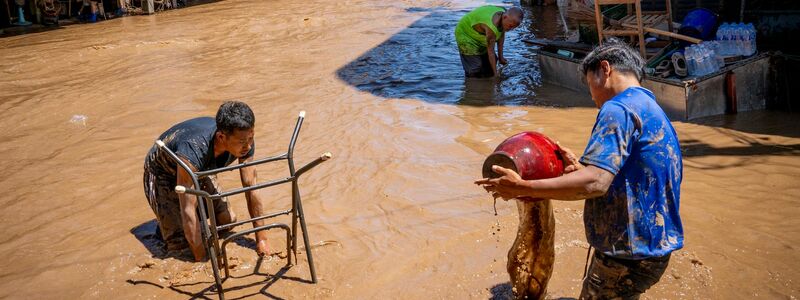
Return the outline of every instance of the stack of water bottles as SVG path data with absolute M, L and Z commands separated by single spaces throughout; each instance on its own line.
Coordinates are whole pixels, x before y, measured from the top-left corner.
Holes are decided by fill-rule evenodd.
M 724 57 L 729 56 L 750 56 L 756 53 L 756 29 L 752 23 L 723 23 L 716 32 L 716 41 L 707 41 L 685 48 L 684 55 L 686 61 L 688 72 L 690 76 L 701 76 L 715 72 L 724 67 Z
M 716 40 L 720 42 L 722 54 L 724 56 L 750 56 L 756 53 L 756 29 L 752 23 L 745 24 L 743 23 L 723 23 L 718 29 L 716 33 Z
M 722 45 L 717 41 L 708 41 L 693 45 L 685 48 L 684 55 L 688 72 L 690 76 L 701 76 L 715 72 L 722 68 L 725 64 L 724 59 L 720 53 Z

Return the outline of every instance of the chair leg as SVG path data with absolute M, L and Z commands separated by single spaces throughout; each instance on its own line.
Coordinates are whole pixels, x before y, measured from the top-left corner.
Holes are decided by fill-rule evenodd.
M 646 54 L 646 50 L 644 37 L 642 20 L 641 5 L 641 1 L 637 1 L 635 5 L 637 21 L 637 27 L 639 43 L 640 53 L 643 59 L 647 59 Z
M 595 18 L 597 30 L 598 38 L 598 45 L 602 45 L 603 39 L 603 17 L 602 12 L 599 5 L 597 1 L 594 1 L 595 13 Z
M 672 9 L 671 2 L 670 0 L 666 0 L 666 11 L 667 15 L 668 27 L 669 32 L 674 32 L 674 29 L 672 15 Z M 672 40 L 671 36 L 670 39 L 671 40 Z

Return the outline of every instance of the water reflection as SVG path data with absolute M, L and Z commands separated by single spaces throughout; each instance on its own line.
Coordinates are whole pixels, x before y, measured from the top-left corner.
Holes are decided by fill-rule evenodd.
M 428 14 L 382 43 L 336 71 L 339 78 L 363 91 L 385 98 L 411 98 L 432 102 L 478 106 L 491 105 L 542 105 L 542 101 L 536 97 L 541 81 L 535 49 L 521 41 L 539 35 L 552 36 L 564 33 L 557 7 L 535 8 L 522 7 L 527 13 L 520 27 L 507 34 L 504 53 L 510 64 L 500 67 L 500 78 L 488 79 L 468 79 L 464 77 L 453 34 L 455 25 L 469 9 L 453 10 L 444 9 L 428 10 L 410 8 L 409 12 L 423 12 Z

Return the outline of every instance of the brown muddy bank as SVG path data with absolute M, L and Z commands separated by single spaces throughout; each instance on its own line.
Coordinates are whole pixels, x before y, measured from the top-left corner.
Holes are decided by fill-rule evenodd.
M 587 97 L 540 85 L 533 53 L 518 40 L 508 41 L 510 64 L 505 82 L 464 82 L 456 56 L 448 51 L 449 20 L 479 2 L 423 1 L 241 1 L 227 0 L 185 9 L 0 39 L 0 146 L 5 174 L 0 181 L 0 266 L 0 298 L 188 298 L 211 285 L 209 266 L 162 257 L 145 236 L 153 216 L 141 190 L 142 159 L 158 134 L 176 122 L 200 115 L 213 115 L 222 100 L 240 99 L 249 103 L 257 114 L 257 157 L 285 151 L 297 111 L 308 111 L 296 152 L 300 164 L 330 150 L 335 158 L 311 172 L 300 184 L 320 283 L 311 286 L 304 260 L 280 276 L 266 276 L 280 271 L 281 259 L 257 264 L 248 240 L 229 247 L 238 264 L 226 286 L 228 298 L 257 295 L 285 298 L 485 298 L 504 295 L 509 291 L 505 257 L 515 235 L 517 217 L 513 202 L 498 203 L 499 216 L 494 216 L 490 197 L 471 182 L 479 176 L 483 158 L 506 136 L 525 130 L 537 130 L 578 151 L 584 147 L 596 114 Z M 756 112 L 675 124 L 683 146 L 685 165 L 681 211 L 686 232 L 686 248 L 675 254 L 663 279 L 644 297 L 679 299 L 795 298 L 800 294 L 800 262 L 797 258 L 800 239 L 800 118 L 795 114 Z M 552 297 L 577 297 L 586 252 L 582 226 L 582 203 L 554 203 L 556 262 L 547 292 Z M 289 189 L 265 190 L 266 207 L 281 208 L 288 206 Z M 535 28 L 557 25 L 557 15 L 542 13 L 534 21 Z M 282 176 L 284 168 L 260 167 L 261 179 Z M 238 185 L 238 174 L 222 174 L 222 186 Z M 233 198 L 236 214 L 247 215 L 244 198 Z M 280 234 L 273 234 L 272 249 L 282 249 Z M 86 115 L 85 122 L 69 122 L 74 115 Z

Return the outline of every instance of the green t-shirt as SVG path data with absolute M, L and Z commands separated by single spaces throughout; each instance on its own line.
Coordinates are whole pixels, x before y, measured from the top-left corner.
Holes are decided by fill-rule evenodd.
M 492 21 L 494 14 L 498 12 L 505 12 L 504 8 L 490 5 L 479 7 L 463 16 L 456 27 L 455 32 L 456 39 L 460 53 L 466 55 L 481 55 L 487 52 L 487 40 L 486 35 L 479 33 L 473 27 L 478 24 L 483 24 L 492 30 L 498 40 L 502 37 L 502 32 L 499 31 Z

